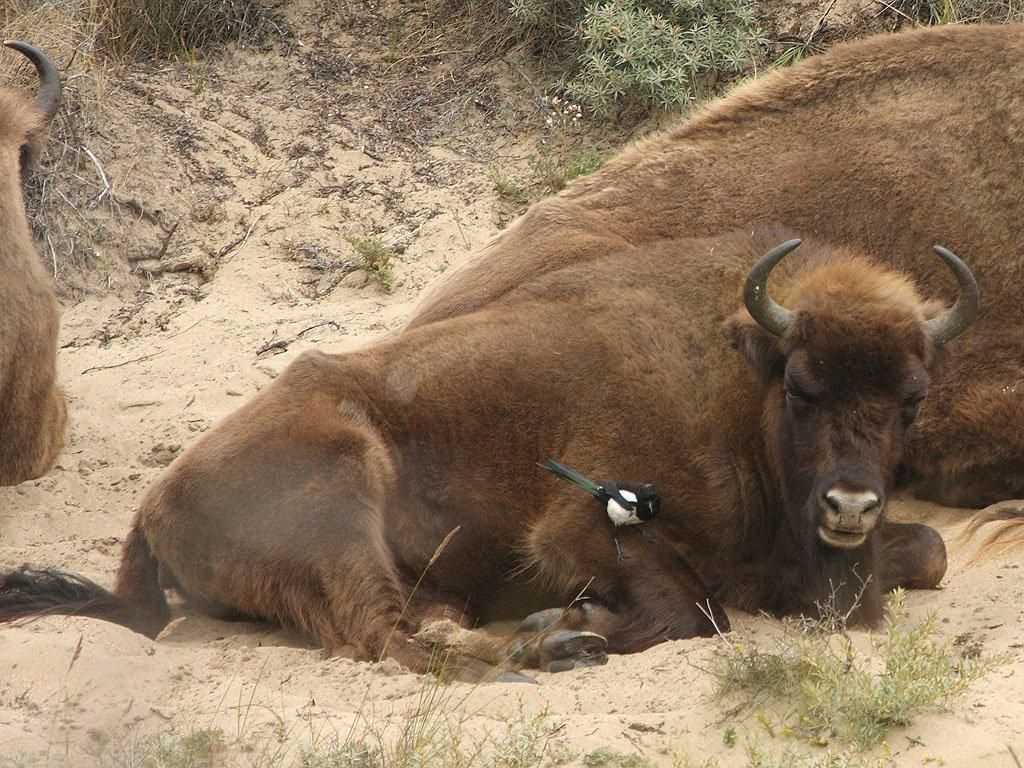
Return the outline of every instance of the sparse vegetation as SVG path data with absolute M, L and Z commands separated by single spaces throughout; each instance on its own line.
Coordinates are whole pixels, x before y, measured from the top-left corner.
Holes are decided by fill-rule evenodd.
M 999 659 L 958 653 L 950 642 L 937 638 L 933 615 L 911 624 L 905 612 L 902 592 L 896 592 L 889 601 L 888 634 L 873 642 L 872 656 L 858 651 L 842 617 L 827 613 L 823 622 L 804 622 L 774 647 L 739 641 L 729 641 L 714 670 L 719 680 L 718 695 L 740 700 L 732 714 L 756 706 L 773 706 L 786 713 L 776 731 L 796 736 L 817 747 L 837 742 L 856 751 L 869 749 L 881 742 L 892 728 L 909 724 L 918 713 L 945 705 L 964 692 L 971 683 L 998 663 Z
M 889 12 L 903 14 L 907 17 L 923 24 L 970 23 L 989 22 L 1004 23 L 1024 20 L 1024 5 L 1014 0 L 893 0 L 890 4 Z
M 393 287 L 394 277 L 389 263 L 396 255 L 393 251 L 383 245 L 379 240 L 371 238 L 367 239 L 360 238 L 353 235 L 346 235 L 345 240 L 357 251 L 353 262 L 357 270 L 362 271 L 371 279 L 377 282 L 385 292 L 390 292 Z
M 534 198 L 527 186 L 522 182 L 505 175 L 498 167 L 494 166 L 490 169 L 495 188 L 501 197 L 513 203 L 524 205 L 530 203 Z
M 506 200 L 515 204 L 524 205 L 547 195 L 556 193 L 576 179 L 594 172 L 606 162 L 607 156 L 596 149 L 588 149 L 576 152 L 557 153 L 548 145 L 541 145 L 537 153 L 527 161 L 531 172 L 529 177 L 520 179 L 509 176 L 496 167 L 492 167 L 491 172 L 496 190 Z
M 170 739 L 159 739 L 146 768 L 219 768 L 226 760 L 227 748 L 223 733 L 217 729 L 203 729 L 194 731 L 182 737 Z
M 653 762 L 639 755 L 623 753 L 608 747 L 602 747 L 584 756 L 583 765 L 594 768 L 653 768 Z
M 780 751 L 768 750 L 755 746 L 751 746 L 746 749 L 747 768 L 885 768 L 892 763 L 884 758 L 861 755 L 845 751 L 837 753 L 826 751 L 811 753 L 788 749 Z
M 119 749 L 108 749 L 97 758 L 99 768 L 547 768 L 562 764 L 571 756 L 566 747 L 554 737 L 558 727 L 545 716 L 513 713 L 503 734 L 469 732 L 452 692 L 432 677 L 424 682 L 416 708 L 402 717 L 325 738 L 317 726 L 312 726 L 305 737 L 297 730 L 260 739 L 249 736 L 230 739 L 218 728 L 195 729 L 182 736 L 166 734 Z M 643 768 L 648 762 L 606 762 L 590 764 L 619 768 Z

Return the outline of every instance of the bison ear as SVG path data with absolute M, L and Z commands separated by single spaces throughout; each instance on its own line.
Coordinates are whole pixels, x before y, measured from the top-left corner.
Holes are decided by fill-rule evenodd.
M 948 358 L 948 353 L 945 345 L 935 345 L 926 339 L 923 347 L 916 350 L 926 367 L 934 377 L 941 373 Z M 925 320 L 930 320 L 949 309 L 945 303 L 939 300 L 932 299 L 922 302 L 922 314 Z
M 779 345 L 779 339 L 760 326 L 744 309 L 726 319 L 723 328 L 733 347 L 739 351 L 751 371 L 763 386 L 767 386 L 774 379 L 782 376 L 785 369 L 785 357 Z

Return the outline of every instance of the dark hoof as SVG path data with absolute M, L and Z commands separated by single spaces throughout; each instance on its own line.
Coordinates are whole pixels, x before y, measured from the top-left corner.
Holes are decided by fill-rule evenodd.
M 564 610 L 560 608 L 551 608 L 534 613 L 525 618 L 518 626 L 517 633 L 535 634 L 547 629 L 555 624 L 561 619 L 564 614 Z
M 548 661 L 571 660 L 581 660 L 606 655 L 607 649 L 607 640 L 603 637 L 594 633 L 571 630 L 555 631 L 542 639 L 540 643 L 540 650 L 543 659 Z
M 543 667 L 542 671 L 551 672 L 562 672 L 576 669 L 599 666 L 606 664 L 608 660 L 607 654 L 602 653 L 593 656 L 576 659 L 561 659 L 551 662 Z

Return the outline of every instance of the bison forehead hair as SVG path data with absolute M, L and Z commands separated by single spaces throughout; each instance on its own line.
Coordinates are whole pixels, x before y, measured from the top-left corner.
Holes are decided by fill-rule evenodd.
M 805 353 L 797 355 L 806 370 L 833 396 L 865 389 L 901 395 L 907 378 L 919 376 L 930 364 L 934 351 L 921 324 L 942 309 L 938 302 L 924 300 L 908 278 L 880 267 L 866 258 L 857 257 L 845 262 L 829 264 L 811 271 L 792 285 L 783 301 L 794 313 L 794 324 L 783 341 L 783 351 L 788 358 L 800 349 Z
M 0 144 L 7 146 L 20 147 L 28 137 L 33 136 L 41 132 L 45 124 L 44 116 L 33 107 L 31 99 L 19 92 L 7 89 L 0 89 Z

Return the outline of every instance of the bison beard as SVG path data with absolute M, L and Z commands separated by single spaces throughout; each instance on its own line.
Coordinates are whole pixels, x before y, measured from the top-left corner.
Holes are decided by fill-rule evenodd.
M 844 612 L 866 581 L 858 618 L 870 624 L 880 616 L 878 593 L 895 586 L 935 586 L 945 570 L 945 546 L 931 529 L 885 522 L 884 504 L 863 519 L 864 543 L 837 550 L 818 534 L 832 518 L 816 490 L 822 481 L 852 492 L 869 480 L 888 492 L 911 421 L 902 417 L 907 399 L 923 397 L 935 351 L 928 322 L 941 316 L 938 305 L 922 300 L 908 280 L 848 251 L 812 245 L 777 267 L 773 290 L 791 315 L 784 329 L 735 308 L 748 265 L 782 235 L 770 232 L 662 244 L 621 253 L 537 279 L 477 313 L 424 326 L 352 353 L 334 356 L 308 353 L 296 361 L 262 393 L 207 433 L 176 461 L 143 501 L 126 546 L 113 593 L 59 572 L 23 570 L 0 580 L 0 621 L 46 612 L 96 616 L 154 635 L 167 620 L 166 586 L 212 615 L 260 617 L 301 629 L 330 652 L 370 659 L 391 656 L 414 669 L 429 669 L 433 642 L 450 645 L 467 677 L 500 664 L 563 669 L 602 662 L 606 652 L 635 652 L 663 640 L 708 635 L 729 625 L 721 604 L 782 614 L 811 611 L 834 592 Z M 602 477 L 636 477 L 656 482 L 663 499 L 657 519 L 615 532 L 598 504 L 534 465 L 550 455 Z M 467 630 L 488 616 L 525 614 L 538 604 L 570 607 L 532 617 L 515 637 L 496 638 Z M 797 384 L 816 402 L 790 401 Z

